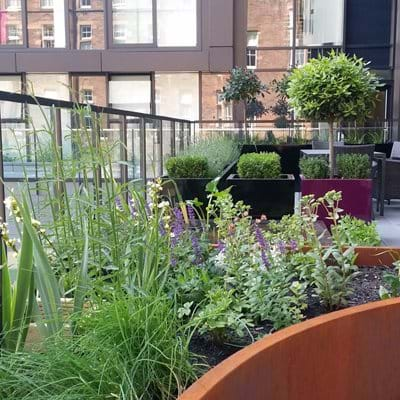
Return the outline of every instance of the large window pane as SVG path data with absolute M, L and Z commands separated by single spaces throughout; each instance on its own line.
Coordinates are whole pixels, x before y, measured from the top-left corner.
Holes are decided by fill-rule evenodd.
M 10 45 L 8 46 L 23 45 L 22 24 L 21 0 L 6 0 L 4 1 L 0 1 L 0 45 Z
M 44 0 L 40 1 L 27 1 L 28 21 L 28 37 L 29 47 L 34 48 L 65 48 L 66 44 L 65 8 L 64 0 Z
M 113 42 L 116 44 L 146 44 L 153 43 L 153 19 L 152 0 L 112 0 L 112 13 L 113 35 Z
M 157 2 L 157 18 L 158 46 L 171 46 L 182 47 L 187 46 L 189 47 L 197 45 L 197 0 L 162 0 Z
M 17 119 L 21 118 L 21 105 L 17 103 L 7 102 L 0 102 L 0 114 L 2 119 Z M 0 76 L 0 91 L 14 92 L 21 93 L 21 76 Z
M 151 93 L 151 85 L 150 76 L 145 75 L 143 76 L 126 76 L 124 75 L 120 76 L 116 75 L 111 77 L 109 84 L 109 100 L 112 107 L 125 110 L 146 113 L 150 113 Z
M 298 0 L 298 10 L 297 33 L 297 45 L 300 46 L 342 45 L 343 39 L 344 7 L 344 0 Z
M 197 73 L 185 73 L 167 74 L 161 73 L 155 75 L 156 97 L 156 106 L 157 114 L 172 117 L 193 120 L 199 120 L 199 79 Z

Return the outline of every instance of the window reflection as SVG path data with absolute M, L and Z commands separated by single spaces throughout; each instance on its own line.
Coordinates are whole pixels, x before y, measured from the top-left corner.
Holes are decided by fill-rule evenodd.
M 4 2 L 0 2 L 0 45 L 10 45 L 8 46 L 23 45 L 22 22 L 21 0 L 8 0 Z

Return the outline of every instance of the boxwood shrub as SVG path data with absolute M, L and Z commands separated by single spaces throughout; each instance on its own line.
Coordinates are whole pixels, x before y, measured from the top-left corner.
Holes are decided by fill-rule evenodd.
M 172 157 L 167 160 L 166 165 L 167 172 L 169 177 L 174 178 L 207 178 L 209 175 L 209 171 L 207 159 L 204 157 L 183 155 L 183 156 Z
M 342 154 L 337 156 L 337 169 L 339 177 L 346 179 L 366 179 L 370 178 L 371 174 L 371 170 L 370 159 L 367 154 Z
M 328 161 L 324 158 L 320 157 L 308 157 L 300 159 L 300 166 L 301 174 L 307 179 L 324 179 L 328 178 L 329 174 L 329 165 Z
M 239 160 L 237 167 L 237 171 L 240 178 L 267 179 L 274 179 L 279 178 L 281 173 L 281 169 L 280 156 L 276 153 L 270 152 L 272 153 L 250 153 L 242 155 Z

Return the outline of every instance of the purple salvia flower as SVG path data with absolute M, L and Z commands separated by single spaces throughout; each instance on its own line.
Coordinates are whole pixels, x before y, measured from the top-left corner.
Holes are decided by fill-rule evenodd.
M 191 237 L 192 246 L 194 251 L 195 257 L 195 262 L 196 264 L 200 264 L 202 260 L 202 253 L 198 237 L 194 234 L 192 234 Z
M 165 236 L 166 234 L 165 225 L 164 227 L 164 222 L 162 221 L 160 221 L 159 226 L 159 232 L 161 236 Z
M 116 196 L 115 199 L 116 208 L 120 211 L 124 210 L 123 209 L 120 197 L 118 196 Z
M 173 247 L 176 245 L 178 240 L 183 233 L 184 231 L 184 220 L 182 212 L 178 207 L 173 208 L 174 220 L 172 224 L 172 238 L 171 243 Z
M 270 262 L 264 250 L 262 250 L 261 253 L 261 258 L 264 266 L 267 268 L 270 266 Z
M 296 240 L 291 240 L 290 243 L 290 247 L 291 251 L 297 251 L 298 249 L 298 244 Z
M 195 212 L 193 207 L 189 204 L 188 206 L 187 204 L 187 209 L 189 221 L 189 224 L 192 226 L 196 226 Z
M 225 251 L 226 247 L 225 243 L 221 242 L 223 241 L 218 241 L 217 248 L 218 249 L 220 253 Z
M 283 255 L 286 254 L 286 245 L 283 241 L 279 241 L 277 245 L 278 247 L 279 252 Z
M 258 243 L 261 248 L 261 249 L 266 250 L 269 248 L 268 244 L 266 241 L 261 229 L 260 230 L 259 226 L 256 226 L 255 231 L 255 236 Z
M 136 215 L 135 203 L 134 200 L 130 194 L 129 192 L 128 194 L 128 204 L 131 216 L 132 216 L 133 219 Z

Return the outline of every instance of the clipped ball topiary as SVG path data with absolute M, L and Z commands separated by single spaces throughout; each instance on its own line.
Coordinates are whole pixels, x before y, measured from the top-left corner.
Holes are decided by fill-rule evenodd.
M 238 174 L 240 178 L 265 179 L 275 179 L 279 178 L 281 173 L 281 169 L 280 156 L 276 153 L 251 153 L 242 155 L 239 160 L 237 168 Z
M 346 179 L 366 179 L 370 178 L 371 174 L 371 168 L 370 159 L 367 154 L 342 154 L 337 156 L 336 163 L 339 177 Z
M 205 157 L 193 156 L 178 156 L 169 158 L 166 163 L 166 167 L 169 177 L 174 178 L 205 178 L 209 176 L 209 171 L 207 159 Z
M 328 178 L 329 174 L 329 165 L 328 161 L 324 158 L 320 157 L 310 157 L 308 158 L 302 158 L 300 161 L 300 169 L 303 176 L 307 179 L 324 179 Z

